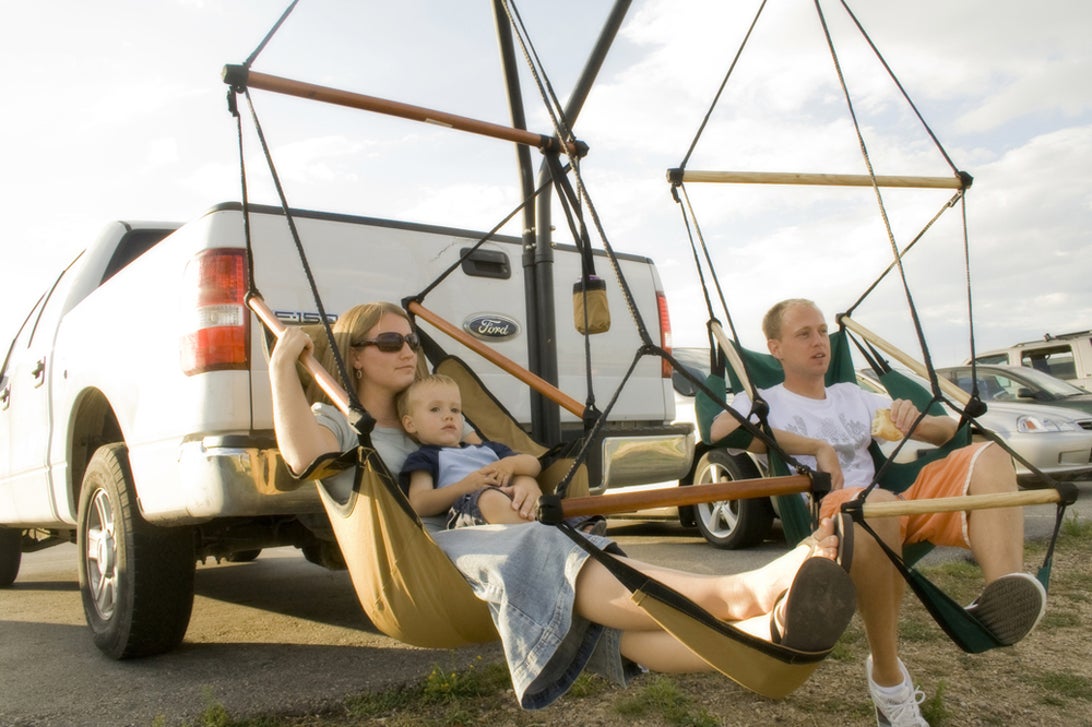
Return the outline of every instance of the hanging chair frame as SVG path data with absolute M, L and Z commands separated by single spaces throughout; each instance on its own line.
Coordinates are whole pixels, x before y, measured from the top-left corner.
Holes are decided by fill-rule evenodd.
M 563 522 L 556 526 L 612 571 L 632 592 L 634 602 L 709 665 L 745 687 L 771 697 L 783 696 L 802 684 L 830 651 L 805 652 L 759 639 L 714 618 L 681 595 L 639 573 L 592 544 Z M 427 547 L 430 540 L 369 443 L 369 433 L 375 421 L 361 408 L 350 391 L 343 391 L 312 354 L 304 355 L 300 361 L 337 408 L 350 418 L 359 434 L 355 484 L 348 503 L 337 503 L 323 490 L 322 501 L 335 526 L 339 542 L 357 546 L 361 540 L 360 523 L 382 524 L 380 509 L 394 509 L 415 522 L 410 532 L 421 535 L 419 547 Z M 361 603 L 370 614 L 384 616 L 403 608 L 416 612 L 418 605 L 413 596 L 404 592 L 400 578 L 355 549 L 353 557 L 346 556 Z M 243 167 L 243 205 L 250 275 L 247 305 L 278 339 L 287 329 L 266 306 L 254 284 L 244 156 L 240 121 L 240 162 Z M 320 310 L 322 323 L 334 351 L 333 334 L 322 306 L 270 154 L 255 113 L 254 119 L 286 217 Z M 418 637 L 418 626 L 398 617 L 381 627 L 396 637 L 425 644 L 443 643 L 444 638 L 456 643 L 476 640 L 480 634 L 439 636 L 427 629 Z M 636 324 L 646 342 L 632 364 L 651 348 L 663 356 L 666 352 L 648 344 L 648 333 L 634 307 L 615 257 L 603 238 Z M 421 305 L 419 299 L 402 302 L 410 314 L 425 317 L 443 331 L 462 341 L 465 334 L 444 322 Z M 565 400 L 554 387 L 541 385 L 527 372 L 519 376 L 541 393 L 579 411 L 579 406 Z M 249 92 L 237 72 L 226 74 L 231 81 L 230 108 L 235 111 L 234 95 Z M 520 367 L 492 354 L 488 359 L 515 374 Z M 445 606 L 431 599 L 426 611 L 434 614 Z M 345 363 L 335 355 L 342 380 L 348 380 Z M 369 572 L 368 583 L 357 584 L 356 572 Z M 807 477 L 790 478 L 806 489 L 809 482 Z M 576 172 L 580 195 L 592 208 Z M 573 464 L 574 470 L 586 453 L 586 443 Z M 592 399 L 584 410 L 585 420 L 594 404 Z M 428 556 L 442 553 L 433 543 Z M 596 419 L 591 435 L 604 420 Z M 618 395 L 618 391 L 605 411 L 609 412 Z M 565 143 L 564 147 L 575 150 L 575 144 Z M 697 487 L 687 493 L 692 498 Z M 569 138 L 559 131 L 558 138 Z M 492 634 L 486 627 L 486 639 Z M 724 498 L 718 491 L 713 497 Z

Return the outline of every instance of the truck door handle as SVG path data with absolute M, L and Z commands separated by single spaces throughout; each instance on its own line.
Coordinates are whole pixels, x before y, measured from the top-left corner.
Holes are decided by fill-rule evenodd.
M 37 361 L 31 372 L 32 377 L 35 379 L 35 386 L 37 387 L 42 385 L 45 379 L 44 374 L 46 366 L 46 359 L 43 357 Z

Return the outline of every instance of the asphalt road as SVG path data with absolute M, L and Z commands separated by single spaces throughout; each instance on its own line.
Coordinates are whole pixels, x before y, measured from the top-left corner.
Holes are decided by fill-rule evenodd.
M 198 565 L 193 616 L 183 645 L 171 654 L 120 663 L 102 657 L 89 638 L 76 581 L 76 547 L 65 545 L 26 555 L 15 585 L 0 592 L 0 725 L 27 727 L 149 727 L 158 717 L 165 726 L 194 720 L 211 705 L 222 705 L 234 718 L 259 713 L 304 714 L 358 693 L 417 680 L 438 666 L 448 669 L 466 667 L 478 658 L 501 659 L 497 645 L 452 651 L 423 650 L 403 645 L 376 632 L 362 614 L 346 574 L 324 570 L 305 561 L 294 549 L 269 550 L 253 563 Z M 718 551 L 706 545 L 697 533 L 668 522 L 612 520 L 610 532 L 632 557 L 700 572 L 736 572 L 761 565 L 784 551 L 784 544 L 771 543 L 749 551 Z M 1053 524 L 1051 506 L 1026 509 L 1028 538 L 1045 538 Z M 1084 484 L 1075 510 L 1082 519 L 1092 516 L 1092 484 Z M 932 558 L 959 557 L 953 552 L 939 552 Z

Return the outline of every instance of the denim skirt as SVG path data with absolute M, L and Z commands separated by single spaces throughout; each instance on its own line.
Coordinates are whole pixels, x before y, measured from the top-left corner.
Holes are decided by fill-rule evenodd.
M 549 705 L 568 690 L 583 669 L 588 668 L 622 685 L 636 667 L 631 663 L 624 665 L 620 652 L 620 632 L 589 621 L 574 614 L 575 581 L 589 554 L 558 528 L 533 522 L 527 524 L 474 526 L 431 533 L 434 538 L 471 585 L 476 595 L 487 603 L 501 639 L 516 696 L 523 709 L 538 709 Z M 614 547 L 611 539 L 593 535 L 583 535 L 601 548 Z

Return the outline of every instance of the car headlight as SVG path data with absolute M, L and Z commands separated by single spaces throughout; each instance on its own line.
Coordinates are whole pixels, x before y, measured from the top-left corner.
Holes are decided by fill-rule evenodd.
M 1073 421 L 1048 417 L 1028 415 L 1023 415 L 1017 418 L 1017 431 L 1024 433 L 1073 431 L 1079 430 L 1078 425 Z

